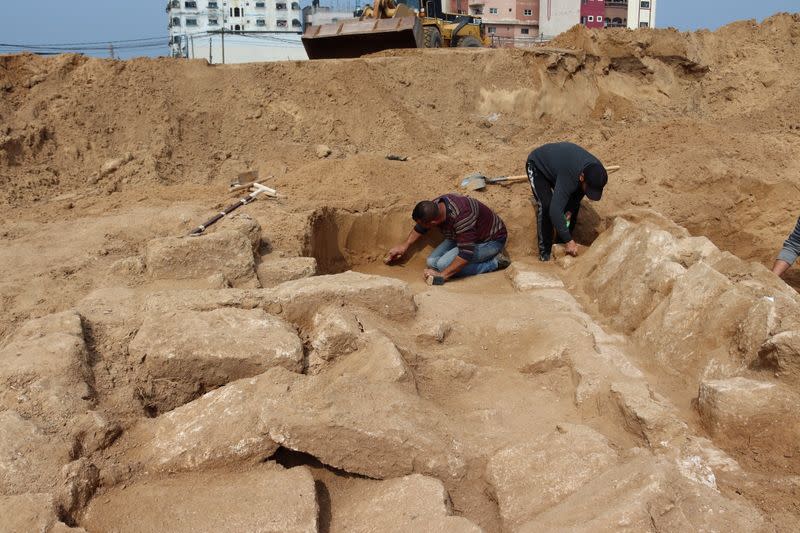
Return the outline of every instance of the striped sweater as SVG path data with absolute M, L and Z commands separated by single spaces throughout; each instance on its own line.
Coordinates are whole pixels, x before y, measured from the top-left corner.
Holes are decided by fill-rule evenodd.
M 785 242 L 782 249 L 778 255 L 778 259 L 785 261 L 791 265 L 794 263 L 800 253 L 800 218 L 798 218 L 797 224 L 793 232 L 789 236 Z
M 446 208 L 446 218 L 439 228 L 446 239 L 454 240 L 459 248 L 459 257 L 469 261 L 473 258 L 476 244 L 497 240 L 504 240 L 508 237 L 504 221 L 488 207 L 476 199 L 456 194 L 445 194 L 433 200 L 435 204 L 444 203 Z M 427 229 L 417 224 L 414 230 L 421 234 L 427 233 Z

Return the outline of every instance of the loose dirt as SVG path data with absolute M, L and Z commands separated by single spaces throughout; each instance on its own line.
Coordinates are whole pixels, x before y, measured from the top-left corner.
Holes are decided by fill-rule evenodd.
M 713 32 L 572 29 L 541 48 L 526 50 L 435 50 L 386 52 L 362 59 L 221 66 L 169 59 L 99 60 L 76 56 L 0 56 L 0 411 L 7 434 L 46 444 L 26 448 L 0 437 L 0 465 L 16 465 L 0 478 L 0 508 L 29 491 L 53 496 L 28 523 L 64 523 L 91 531 L 119 527 L 118 511 L 152 525 L 164 511 L 197 518 L 188 527 L 241 523 L 216 508 L 207 521 L 179 503 L 181 492 L 201 482 L 199 502 L 231 497 L 222 478 L 258 488 L 260 462 L 271 479 L 298 479 L 287 516 L 273 523 L 268 513 L 243 527 L 335 531 L 356 529 L 352 516 L 380 518 L 402 531 L 418 515 L 430 530 L 524 531 L 539 528 L 676 531 L 691 529 L 793 530 L 800 518 L 800 454 L 790 430 L 776 432 L 798 392 L 796 293 L 766 272 L 800 211 L 800 15 L 781 14 L 759 23 L 744 20 Z M 472 194 L 500 213 L 510 230 L 508 249 L 516 269 L 430 288 L 420 275 L 434 234 L 402 265 L 388 267 L 380 258 L 411 229 L 410 210 L 416 201 L 457 190 L 462 176 L 478 170 L 488 175 L 522 174 L 529 150 L 556 139 L 580 143 L 606 163 L 619 165 L 600 203 L 584 203 L 578 235 L 582 256 L 545 265 L 533 261 L 536 231 L 528 184 L 493 186 Z M 303 371 L 258 368 L 251 386 L 239 374 L 203 381 L 210 364 L 188 358 L 175 362 L 176 376 L 152 376 L 149 355 L 129 350 L 146 319 L 170 310 L 168 327 L 180 328 L 181 311 L 204 313 L 227 307 L 263 308 L 304 343 Z M 240 209 L 261 226 L 252 263 L 236 263 L 243 250 L 223 236 L 203 250 L 207 261 L 166 249 L 166 274 L 147 262 L 153 239 L 181 236 L 237 197 L 226 192 L 232 178 L 250 168 L 282 195 Z M 220 390 L 219 412 L 242 440 L 212 434 L 208 450 L 182 449 L 176 419 L 205 432 L 198 404 Z M 725 410 L 750 390 L 725 380 L 742 377 L 776 386 L 781 392 L 747 419 L 760 433 L 752 434 Z M 67 409 L 46 392 L 81 389 L 59 375 L 19 366 L 22 353 L 49 369 L 67 351 L 80 361 L 86 388 Z M 561 445 L 567 458 L 588 433 L 597 447 L 568 469 L 545 454 Z M 155 511 L 125 509 L 125 493 L 145 501 L 152 486 L 169 501 Z M 444 486 L 441 506 L 424 507 L 407 494 Z M 314 346 L 326 335 L 347 339 L 339 353 L 320 355 Z M 318 279 L 290 262 L 299 255 L 316 259 Z M 82 335 L 62 326 L 66 310 L 80 315 Z M 245 264 L 247 284 L 221 274 Z M 261 338 L 273 334 L 257 325 L 235 323 Z M 621 228 L 617 215 L 649 229 Z M 705 506 L 720 511 L 714 519 L 696 510 Z M 402 501 L 396 517 L 384 503 Z M 614 496 L 597 487 L 624 487 Z M 796 270 L 786 282 L 800 288 Z M 700 397 L 700 385 L 719 395 Z M 261 272 L 281 258 L 281 269 Z M 370 277 L 348 278 L 351 268 Z M 66 336 L 73 349 L 58 351 Z M 224 220 L 212 234 L 232 227 Z M 171 280 L 176 271 L 196 273 Z

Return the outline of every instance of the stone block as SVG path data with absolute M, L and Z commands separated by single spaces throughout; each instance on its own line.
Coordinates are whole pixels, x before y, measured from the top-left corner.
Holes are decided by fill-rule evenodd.
M 619 382 L 611 384 L 611 394 L 624 419 L 626 428 L 640 438 L 649 446 L 655 448 L 667 448 L 685 438 L 689 428 L 680 418 L 676 409 L 664 398 L 656 393 L 652 392 L 646 382 L 638 381 L 636 382 Z
M 74 417 L 83 413 L 91 407 L 92 394 L 87 381 L 91 374 L 88 363 L 88 352 L 83 336 L 80 315 L 71 310 L 26 322 L 12 335 L 0 351 L 0 406 L 17 411 L 26 417 L 35 419 L 42 429 L 53 431 L 60 430 Z
M 740 377 L 721 380 L 708 380 L 701 383 L 699 388 L 698 407 L 703 424 L 714 438 L 731 443 L 735 446 L 753 450 L 760 449 L 789 458 L 800 455 L 800 394 L 780 383 L 754 380 Z
M 168 237 L 153 239 L 146 245 L 145 260 L 149 276 L 155 279 L 178 280 L 203 280 L 216 273 L 220 273 L 235 287 L 259 287 L 255 271 L 255 265 L 251 242 L 248 237 L 233 229 L 227 229 L 196 237 Z
M 115 443 L 115 448 L 124 450 L 124 458 L 119 462 L 150 471 L 181 471 L 203 469 L 235 463 L 251 462 L 256 463 L 273 454 L 279 447 L 267 436 L 267 429 L 260 420 L 262 406 L 257 384 L 264 378 L 250 378 L 237 381 L 212 391 L 193 401 L 158 417 L 139 421 Z
M 5 533 L 15 533 L 50 532 L 52 527 L 58 522 L 57 509 L 50 494 L 44 493 L 26 493 L 12 496 L 0 496 L 0 529 Z
M 504 527 L 508 530 L 513 530 L 564 499 L 617 462 L 617 455 L 605 437 L 588 427 L 562 423 L 553 433 L 504 449 L 493 456 L 487 466 L 487 479 L 497 500 Z
M 340 274 L 318 276 L 286 282 L 276 287 L 270 298 L 282 306 L 284 316 L 293 322 L 306 321 L 312 317 L 317 310 L 324 306 L 348 306 L 365 308 L 388 318 L 399 320 L 412 318 L 416 310 L 411 289 L 408 284 L 397 279 L 348 271 Z
M 727 498 L 706 483 L 684 475 L 675 463 L 664 457 L 652 457 L 647 453 L 626 463 L 610 469 L 593 479 L 567 498 L 517 529 L 521 533 L 533 533 L 543 531 L 595 532 L 603 531 L 717 531 L 749 533 L 765 527 L 764 517 L 751 504 L 742 498 Z
M 416 393 L 416 385 L 413 373 L 397 348 L 391 340 L 380 332 L 373 330 L 364 333 L 360 340 L 358 350 L 342 358 L 326 372 L 336 376 L 342 376 L 346 375 L 377 383 L 394 383 L 408 392 Z
M 555 275 L 544 272 L 538 271 L 532 267 L 514 262 L 506 270 L 506 275 L 516 291 L 523 292 L 539 289 L 554 288 L 564 288 L 563 282 Z
M 81 524 L 91 531 L 137 532 L 149 531 L 168 531 L 172 533 L 219 533 L 232 532 L 316 533 L 318 529 L 318 508 L 313 477 L 305 466 L 286 470 L 272 463 L 266 463 L 244 472 L 203 472 L 185 473 L 163 478 L 146 478 L 130 485 L 114 487 L 89 505 Z
M 790 330 L 778 333 L 768 338 L 760 347 L 758 351 L 758 365 L 771 369 L 780 374 L 783 379 L 794 385 L 800 385 L 800 330 Z
M 358 340 L 363 328 L 351 310 L 339 307 L 328 307 L 318 312 L 314 315 L 308 336 L 311 349 L 309 356 L 309 373 L 316 374 L 338 358 L 353 352 L 358 346 Z
M 259 223 L 252 217 L 244 213 L 238 213 L 232 215 L 222 222 L 213 227 L 217 231 L 234 230 L 244 235 L 250 243 L 254 254 L 256 254 L 261 244 L 262 229 Z
M 138 468 L 167 471 L 192 470 L 224 464 L 259 461 L 271 455 L 279 446 L 313 455 L 326 465 L 379 479 L 421 473 L 447 478 L 457 478 L 465 474 L 465 463 L 459 451 L 461 446 L 446 414 L 433 404 L 393 383 L 376 383 L 348 375 L 323 374 L 312 376 L 297 374 L 276 366 L 259 376 L 228 384 L 166 414 L 138 424 L 114 444 L 124 457 L 120 462 Z
M 70 446 L 59 438 L 47 435 L 32 422 L 24 419 L 17 412 L 8 410 L 0 412 L 0 494 L 21 494 L 27 492 L 51 492 L 58 481 L 61 468 L 70 462 Z
M 272 287 L 284 282 L 314 276 L 317 272 L 317 262 L 315 258 L 311 257 L 293 257 L 289 258 L 262 258 L 262 262 L 257 265 L 257 274 L 262 287 Z
M 465 518 L 453 516 L 449 495 L 440 480 L 416 474 L 380 482 L 363 489 L 336 508 L 331 524 L 331 531 L 344 531 L 356 533 L 371 533 L 375 532 L 396 533 L 415 531 L 435 533 L 478 533 L 483 530 Z
M 292 327 L 283 320 L 258 309 L 219 308 L 210 312 L 186 311 L 148 315 L 129 347 L 129 353 L 142 363 L 143 380 L 147 383 L 146 399 L 161 412 L 170 410 L 195 398 L 207 391 L 241 378 L 257 375 L 274 366 L 281 366 L 293 371 L 301 371 L 303 364 L 303 347 L 300 339 Z

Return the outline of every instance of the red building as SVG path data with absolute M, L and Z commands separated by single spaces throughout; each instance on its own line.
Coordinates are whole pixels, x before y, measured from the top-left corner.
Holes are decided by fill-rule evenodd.
M 589 28 L 604 28 L 605 0 L 581 0 L 580 18 L 581 24 L 582 24 Z

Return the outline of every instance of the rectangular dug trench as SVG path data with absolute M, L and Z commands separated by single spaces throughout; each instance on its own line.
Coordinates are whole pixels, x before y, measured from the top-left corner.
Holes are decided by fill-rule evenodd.
M 410 215 L 412 210 L 410 206 L 406 208 L 394 208 L 386 210 L 371 210 L 363 213 L 325 207 L 314 212 L 310 217 L 304 245 L 304 255 L 317 259 L 318 274 L 335 274 L 350 270 L 360 270 L 365 266 L 376 263 L 381 264 L 386 252 L 393 246 L 404 242 L 414 225 Z M 424 236 L 409 252 L 402 263 L 423 266 L 430 252 L 442 239 L 441 233 L 434 229 Z

